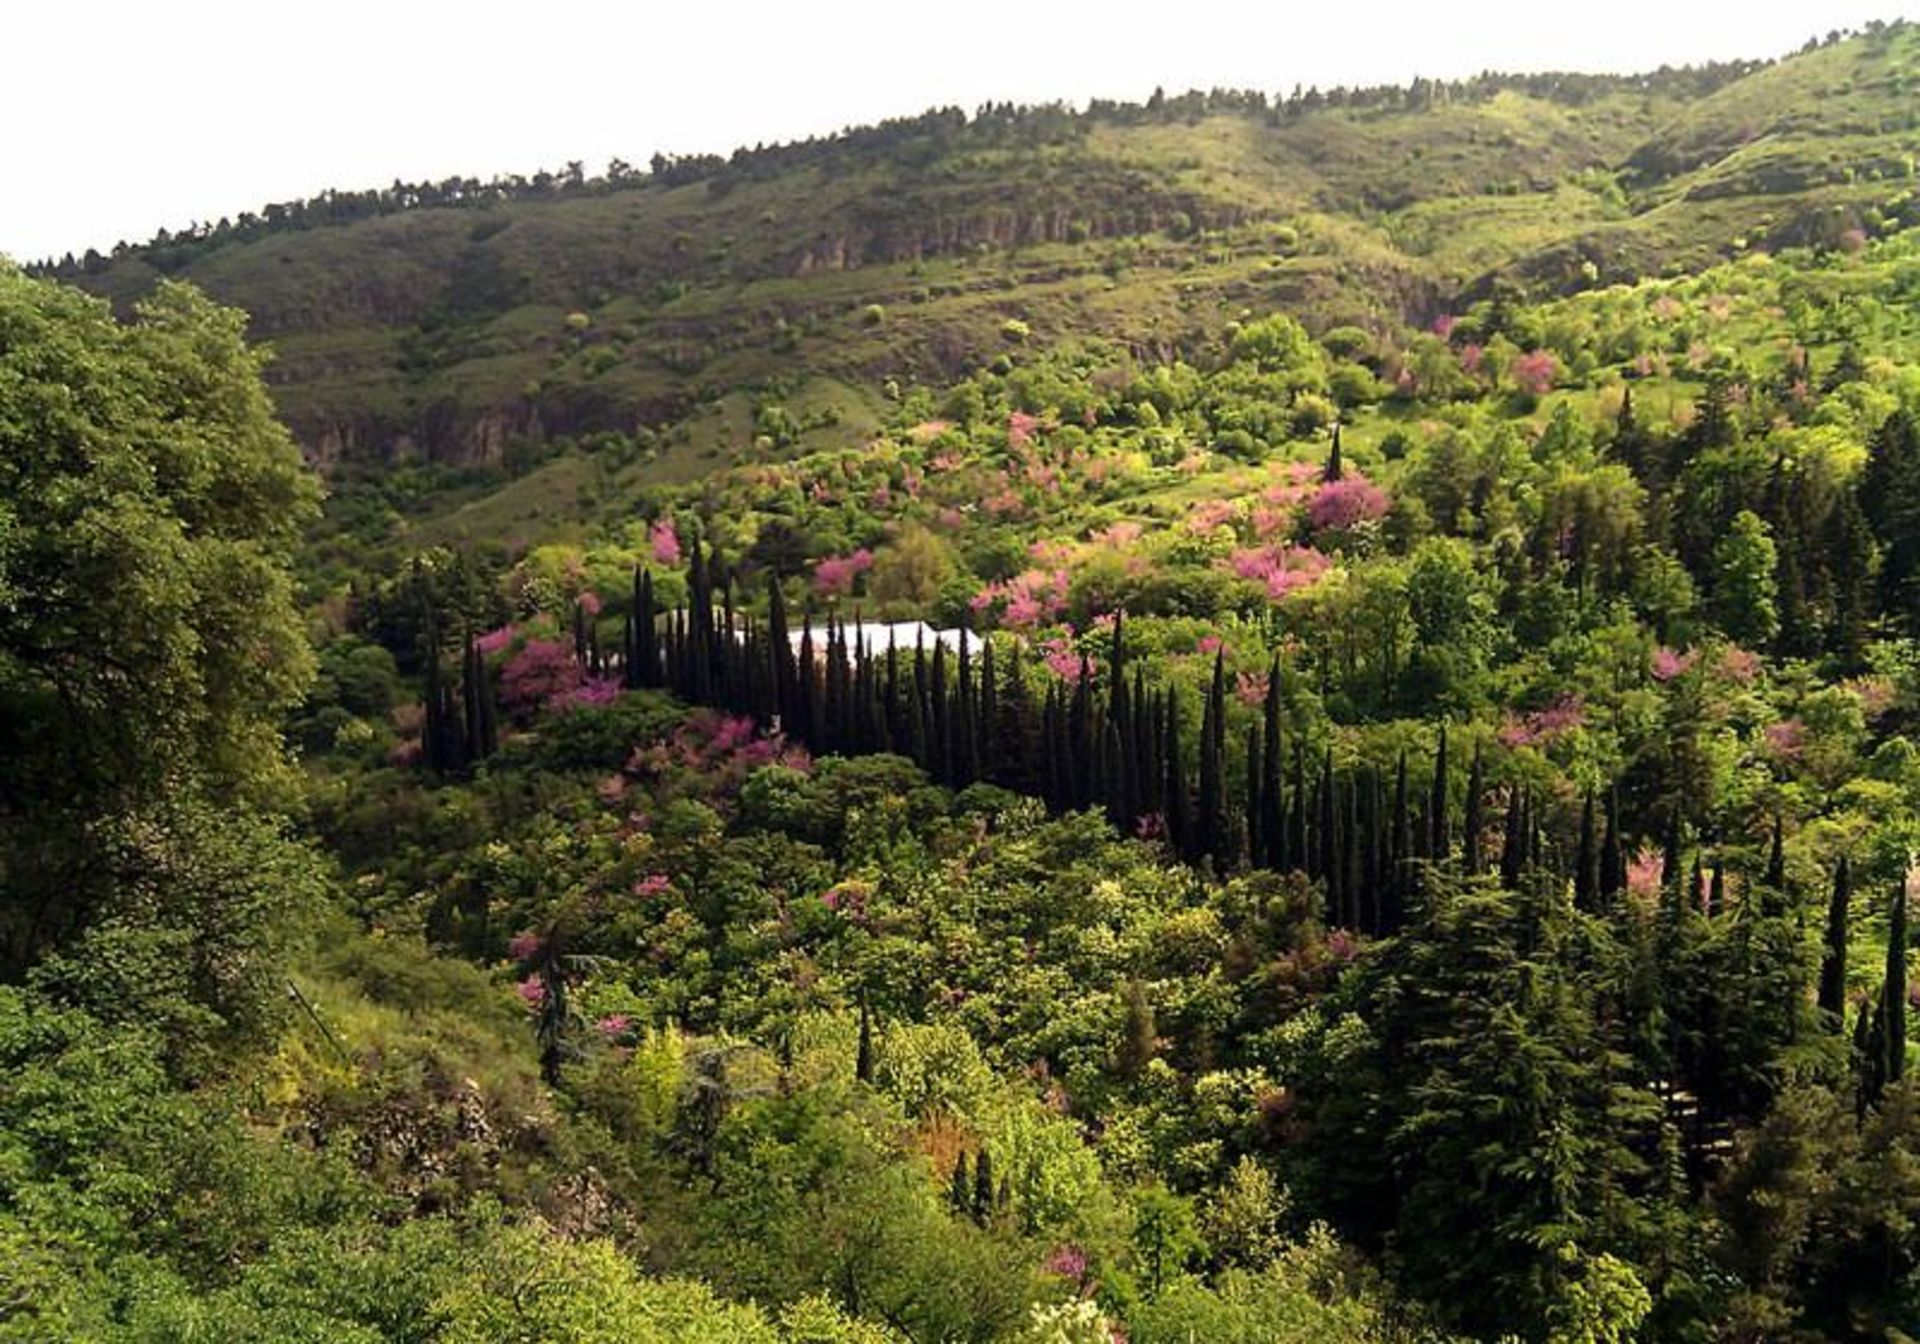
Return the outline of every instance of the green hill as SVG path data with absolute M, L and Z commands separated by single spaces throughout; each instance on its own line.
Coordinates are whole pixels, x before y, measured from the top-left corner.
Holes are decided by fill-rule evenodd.
M 1673 269 L 1691 270 L 1745 248 L 1831 239 L 1911 213 L 1920 32 L 1899 24 L 1777 61 L 1634 77 L 1546 76 L 1302 95 L 1276 105 L 1259 95 L 1189 95 L 1144 105 L 938 112 L 824 141 L 586 178 L 577 170 L 497 194 L 473 182 L 338 197 L 54 269 L 123 301 L 172 272 L 252 314 L 253 334 L 276 347 L 275 399 L 310 457 L 322 464 L 420 460 L 511 469 L 514 444 L 678 424 L 699 447 L 691 460 L 663 455 L 662 478 L 682 476 L 724 448 L 752 449 L 727 396 L 778 384 L 819 411 L 797 438 L 809 448 L 857 442 L 873 428 L 872 406 L 847 386 L 952 376 L 993 355 L 1017 321 L 1040 343 L 1068 336 L 1114 336 L 1143 351 L 1177 350 L 1244 313 L 1286 308 L 1318 327 L 1423 320 L 1508 278 L 1551 292 Z

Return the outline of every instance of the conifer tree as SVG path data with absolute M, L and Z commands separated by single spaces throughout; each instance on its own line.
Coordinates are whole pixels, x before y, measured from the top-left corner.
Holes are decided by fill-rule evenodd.
M 1824 1020 L 1832 1030 L 1844 1030 L 1848 944 L 1849 940 L 1850 866 L 1848 857 L 1843 854 L 1836 863 L 1827 920 L 1817 999 Z
M 973 1213 L 976 1222 L 984 1226 L 991 1222 L 995 1201 L 995 1188 L 989 1151 L 983 1146 L 976 1157 L 974 1174 L 975 1178 Z
M 1589 787 L 1584 798 L 1574 876 L 1574 896 L 1575 908 L 1586 913 L 1593 913 L 1598 909 L 1600 881 L 1600 858 L 1598 841 L 1596 835 L 1596 804 L 1593 790 Z
M 1906 883 L 1903 877 L 1897 886 L 1889 916 L 1885 976 L 1882 993 L 1882 1027 L 1884 1058 L 1880 1072 L 1882 1082 L 1889 1085 L 1898 1082 L 1904 1075 L 1906 1048 L 1906 1020 L 1908 996 L 1907 961 L 1907 904 Z
M 1226 856 L 1223 851 L 1224 810 L 1225 705 L 1223 651 L 1216 650 L 1211 681 L 1204 709 L 1200 748 L 1196 824 L 1196 846 L 1198 854 L 1213 861 L 1216 867 L 1224 867 Z
M 1482 746 L 1477 742 L 1470 768 L 1463 826 L 1463 866 L 1468 875 L 1476 875 L 1481 871 L 1483 859 L 1482 847 L 1485 824 L 1483 795 L 1485 787 Z
M 1450 848 L 1448 758 L 1448 738 L 1444 723 L 1440 730 L 1436 754 L 1428 819 L 1429 823 L 1428 852 L 1436 863 L 1447 860 Z
M 1259 862 L 1276 870 L 1285 870 L 1289 864 L 1284 805 L 1283 777 L 1284 773 L 1280 660 L 1276 653 L 1272 661 L 1263 709 L 1262 760 L 1264 775 L 1261 791 L 1262 819 L 1261 829 L 1267 846 L 1259 856 Z

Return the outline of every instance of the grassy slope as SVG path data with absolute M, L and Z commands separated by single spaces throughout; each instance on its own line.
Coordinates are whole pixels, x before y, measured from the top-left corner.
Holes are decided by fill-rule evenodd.
M 324 463 L 432 460 L 492 466 L 497 496 L 446 490 L 409 506 L 428 540 L 485 537 L 516 541 L 568 532 L 598 499 L 760 456 L 863 443 L 877 421 L 876 390 L 886 381 L 936 380 L 994 355 L 1010 318 L 1027 323 L 1035 342 L 1104 334 L 1152 354 L 1191 348 L 1243 314 L 1285 308 L 1318 325 L 1418 321 L 1506 274 L 1549 290 L 1698 268 L 1749 245 L 1822 236 L 1896 207 L 1915 170 L 1920 30 L 1846 41 L 1783 61 L 1690 103 L 1626 92 L 1574 109 L 1508 91 L 1486 102 L 1410 112 L 1326 110 L 1277 126 L 1234 115 L 1166 125 L 1094 124 L 1081 136 L 1033 149 L 968 149 L 914 165 L 848 157 L 725 186 L 701 183 L 475 210 L 426 210 L 222 247 L 193 262 L 186 275 L 220 299 L 246 307 L 277 351 L 275 397 L 311 453 Z M 597 464 L 573 449 L 527 473 L 501 460 L 515 441 L 645 426 L 664 432 L 638 463 Z M 822 411 L 793 442 L 756 444 L 753 411 L 764 402 Z M 135 255 L 88 282 L 123 299 L 151 284 L 153 270 Z

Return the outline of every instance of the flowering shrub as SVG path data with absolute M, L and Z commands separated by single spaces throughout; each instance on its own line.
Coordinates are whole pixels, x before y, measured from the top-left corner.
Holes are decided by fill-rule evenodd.
M 871 568 L 875 560 L 871 551 L 863 547 L 845 556 L 833 556 L 822 559 L 815 565 L 813 579 L 815 590 L 824 596 L 847 596 L 851 594 L 857 577 Z
M 1584 704 L 1578 695 L 1568 693 L 1548 707 L 1521 715 L 1509 713 L 1498 734 L 1499 742 L 1511 748 L 1541 745 L 1568 731 L 1582 726 L 1585 721 Z
M 676 528 L 671 519 L 664 518 L 655 522 L 649 530 L 649 545 L 654 562 L 665 565 L 674 565 L 679 563 L 682 557 L 682 547 Z
M 1650 670 L 1654 679 L 1663 683 L 1671 681 L 1691 670 L 1699 656 L 1697 650 L 1676 651 L 1664 646 L 1657 647 L 1652 656 Z
M 1070 586 L 1070 576 L 1064 568 L 1050 570 L 1031 569 L 1004 582 L 987 585 L 969 601 L 970 608 L 977 613 L 986 612 L 997 603 L 1002 603 L 999 620 L 1010 629 L 1030 630 L 1050 622 L 1066 610 Z
M 1361 524 L 1384 517 L 1389 508 L 1389 497 L 1357 471 L 1349 471 L 1341 480 L 1324 483 L 1314 494 L 1308 504 L 1308 516 L 1311 526 L 1318 532 L 1335 532 L 1349 530 Z
M 524 718 L 540 708 L 567 706 L 584 682 L 583 674 L 569 645 L 557 640 L 527 639 L 502 669 L 499 684 L 499 702 L 507 712 Z
M 1310 587 L 1325 575 L 1332 563 L 1328 556 L 1313 548 L 1288 545 L 1238 550 L 1228 557 L 1225 563 L 1237 577 L 1263 584 L 1270 601 L 1279 602 L 1291 593 Z
M 1514 358 L 1509 368 L 1509 373 L 1517 389 L 1528 396 L 1539 397 L 1551 389 L 1559 374 L 1558 362 L 1551 352 L 1539 348 Z

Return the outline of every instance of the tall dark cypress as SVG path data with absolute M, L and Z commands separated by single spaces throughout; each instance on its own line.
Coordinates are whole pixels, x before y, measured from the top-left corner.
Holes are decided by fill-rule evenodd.
M 952 709 L 945 643 L 937 638 L 931 656 L 931 677 L 928 702 L 930 713 L 928 744 L 930 759 L 930 772 L 936 780 L 948 784 L 954 783 L 952 756 Z
M 1246 820 L 1247 858 L 1256 866 L 1263 865 L 1267 844 L 1264 829 L 1265 807 L 1263 794 L 1266 774 L 1259 724 L 1249 724 L 1246 731 L 1244 755 L 1245 765 L 1245 796 L 1244 813 Z
M 798 698 L 798 679 L 797 664 L 790 631 L 784 594 L 778 574 L 769 573 L 767 639 L 772 668 L 773 696 L 777 715 L 790 732 L 796 728 L 802 711 Z
M 790 731 L 808 744 L 814 744 L 819 727 L 815 710 L 819 699 L 817 691 L 819 670 L 817 665 L 811 618 L 804 619 L 795 667 L 796 684 L 795 693 L 795 711 Z
M 1525 793 L 1517 784 L 1510 792 L 1500 866 L 1501 885 L 1508 890 L 1518 890 L 1527 852 Z
M 1833 1030 L 1844 1030 L 1849 933 L 1850 865 L 1848 857 L 1843 854 L 1836 864 L 1827 920 L 1823 958 L 1820 973 L 1817 1002 L 1825 1023 Z
M 1779 915 L 1787 909 L 1786 873 L 1785 868 L 1783 822 L 1780 814 L 1776 813 L 1773 820 L 1771 843 L 1762 896 L 1762 914 Z
M 1397 760 L 1391 831 L 1386 857 L 1388 869 L 1383 879 L 1379 931 L 1383 936 L 1397 933 L 1404 921 L 1412 880 L 1411 828 L 1408 765 L 1407 753 L 1403 748 Z
M 1380 773 L 1376 768 L 1366 771 L 1367 787 L 1361 881 L 1367 907 L 1362 913 L 1363 928 L 1370 934 L 1377 935 L 1382 933 L 1384 868 L 1383 857 L 1384 803 Z
M 1574 900 L 1576 908 L 1588 914 L 1597 911 L 1600 884 L 1595 795 L 1590 786 L 1585 795 L 1574 875 Z
M 1290 805 L 1288 815 L 1286 868 L 1291 871 L 1310 872 L 1311 868 L 1308 834 L 1308 793 L 1305 780 L 1304 743 L 1300 737 L 1295 736 L 1292 756 Z
M 960 633 L 953 728 L 953 749 L 955 784 L 964 787 L 979 779 L 980 761 L 976 704 L 969 631 L 963 626 Z
M 1890 912 L 1882 1000 L 1884 1060 L 1880 1074 L 1886 1084 L 1897 1083 L 1904 1075 L 1906 1048 L 1906 1021 L 1908 1002 L 1907 952 L 1907 904 L 1906 883 L 1903 876 L 1897 886 Z
M 1451 841 L 1449 818 L 1448 739 L 1444 723 L 1440 730 L 1436 755 L 1428 819 L 1429 823 L 1428 852 L 1435 862 L 1444 862 L 1449 855 Z
M 1070 806 L 1077 808 L 1085 807 L 1094 801 L 1092 795 L 1093 756 L 1096 742 L 1092 695 L 1090 658 L 1082 654 L 1066 721 L 1070 767 Z
M 1626 862 L 1619 824 L 1619 799 L 1617 787 L 1612 793 L 1607 811 L 1604 842 L 1602 846 L 1599 887 L 1604 905 L 1610 910 L 1616 907 L 1624 896 L 1626 885 Z
M 1330 448 L 1322 473 L 1323 482 L 1336 482 L 1342 479 L 1344 475 L 1342 456 L 1341 433 L 1340 425 L 1336 422 L 1333 428 Z
M 1482 747 L 1477 742 L 1470 768 L 1464 812 L 1463 839 L 1463 864 L 1466 872 L 1471 875 L 1481 873 L 1483 860 L 1482 846 L 1485 823 L 1483 795 L 1485 789 Z
M 990 637 L 982 637 L 980 685 L 974 753 L 981 777 L 1004 785 L 1010 763 L 999 758 L 997 749 L 1000 715 L 1000 696 L 994 644 Z
M 1125 672 L 1124 611 L 1115 611 L 1112 629 L 1109 656 L 1109 699 L 1107 717 L 1124 736 L 1128 730 L 1129 700 Z
M 1263 710 L 1262 760 L 1265 774 L 1261 790 L 1262 818 L 1260 829 L 1266 839 L 1265 849 L 1257 857 L 1257 861 L 1276 870 L 1285 870 L 1288 862 L 1285 830 L 1283 781 L 1284 769 L 1280 662 L 1277 653 L 1272 660 Z
M 1212 676 L 1203 715 L 1198 775 L 1198 799 L 1196 821 L 1196 847 L 1199 854 L 1214 861 L 1217 866 L 1224 865 L 1226 857 L 1223 852 L 1225 811 L 1224 770 L 1225 746 L 1225 704 L 1223 650 L 1216 650 Z
M 1193 857 L 1193 830 L 1186 773 L 1180 743 L 1178 699 L 1176 688 L 1169 688 L 1166 701 L 1164 760 L 1166 775 L 1165 800 L 1165 823 L 1169 840 L 1175 852 L 1189 858 Z
M 1316 802 L 1316 833 L 1310 843 L 1315 862 L 1314 874 L 1327 883 L 1330 901 L 1337 893 L 1337 805 L 1332 747 L 1324 748 Z

